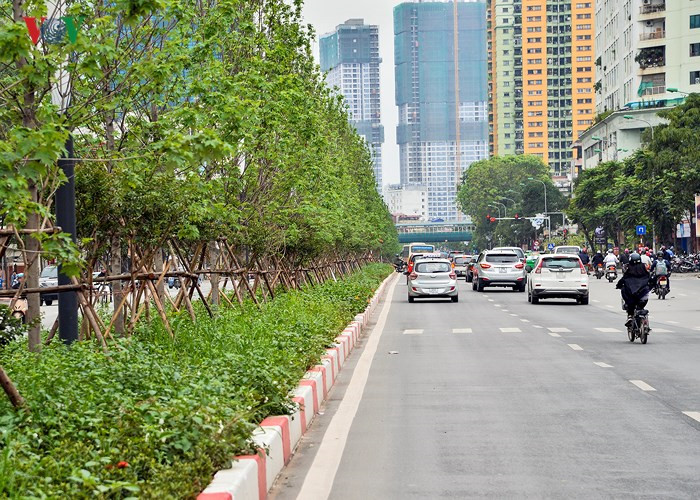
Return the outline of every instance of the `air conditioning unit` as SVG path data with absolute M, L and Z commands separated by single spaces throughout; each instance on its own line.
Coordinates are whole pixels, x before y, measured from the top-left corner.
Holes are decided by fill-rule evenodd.
M 645 24 L 648 27 L 652 27 L 653 25 L 653 21 L 646 21 Z

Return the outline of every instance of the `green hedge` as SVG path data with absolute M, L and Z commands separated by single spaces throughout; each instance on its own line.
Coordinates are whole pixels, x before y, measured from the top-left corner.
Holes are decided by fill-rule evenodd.
M 354 315 L 364 310 L 376 287 L 392 271 L 389 265 L 373 264 L 343 280 L 282 294 L 261 308 L 225 309 L 213 320 L 201 314 L 195 324 L 183 315 L 173 317 L 174 342 L 158 322 L 140 329 L 134 337 L 113 342 L 109 359 L 90 341 L 67 349 L 55 342 L 40 354 L 29 353 L 24 342 L 13 343 L 0 352 L 0 361 L 27 401 L 30 412 L 15 412 L 5 400 L 0 401 L 0 497 L 97 498 L 192 498 L 207 485 L 216 470 L 229 466 L 232 456 L 251 451 L 250 435 L 264 416 L 288 412 L 292 407 L 288 396 L 307 368 L 318 362 L 328 346 Z

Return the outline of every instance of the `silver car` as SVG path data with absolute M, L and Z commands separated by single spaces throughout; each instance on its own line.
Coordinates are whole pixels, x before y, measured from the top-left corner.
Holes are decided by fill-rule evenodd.
M 463 276 L 462 277 L 466 276 L 468 264 L 471 259 L 471 255 L 457 255 L 453 257 L 454 269 L 457 277 Z
M 408 277 L 408 302 L 414 302 L 415 298 L 424 297 L 448 297 L 454 302 L 458 302 L 457 277 L 451 266 L 451 262 L 447 259 L 437 258 L 424 258 L 416 261 L 413 270 Z
M 485 287 L 490 286 L 510 287 L 520 292 L 524 292 L 527 281 L 527 276 L 524 264 L 517 253 L 510 251 L 498 251 L 493 250 L 482 252 L 474 266 L 472 286 L 474 290 L 483 291 Z

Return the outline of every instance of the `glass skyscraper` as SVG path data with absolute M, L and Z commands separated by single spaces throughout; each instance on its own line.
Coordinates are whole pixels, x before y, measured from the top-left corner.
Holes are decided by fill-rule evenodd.
M 486 8 L 483 2 L 421 2 L 400 3 L 394 10 L 396 100 L 399 114 L 397 137 L 400 153 L 400 179 L 402 185 L 423 185 L 427 191 L 426 209 L 428 218 L 463 219 L 455 204 L 456 191 L 463 171 L 473 162 L 488 157 L 487 66 L 486 35 Z
M 384 130 L 381 124 L 380 100 L 379 65 L 380 64 L 378 26 L 364 24 L 364 19 L 351 19 L 338 26 L 334 32 L 324 35 L 320 39 L 320 63 L 322 71 L 327 72 L 326 80 L 331 87 L 337 87 L 347 103 L 350 121 L 355 127 L 359 135 L 363 136 L 369 145 L 372 153 L 377 190 L 382 194 L 382 159 L 381 148 L 384 141 Z

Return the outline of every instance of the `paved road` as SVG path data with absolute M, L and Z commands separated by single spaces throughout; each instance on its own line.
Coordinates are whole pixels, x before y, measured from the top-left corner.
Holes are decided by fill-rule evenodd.
M 673 277 L 671 298 L 663 302 L 652 297 L 649 306 L 652 330 L 648 345 L 627 342 L 618 292 L 607 282 L 591 280 L 591 305 L 580 306 L 571 301 L 544 301 L 537 305 L 528 304 L 525 294 L 491 288 L 479 294 L 460 281 L 460 303 L 435 301 L 407 303 L 404 279 L 398 280 L 386 306 L 372 320 L 378 323 L 341 373 L 328 402 L 270 496 L 278 500 L 297 498 L 369 499 L 420 498 L 700 498 L 700 420 L 700 387 L 700 278 Z M 366 386 L 361 385 L 365 370 L 362 357 L 368 357 Z M 325 481 L 326 489 L 310 489 L 310 485 Z

